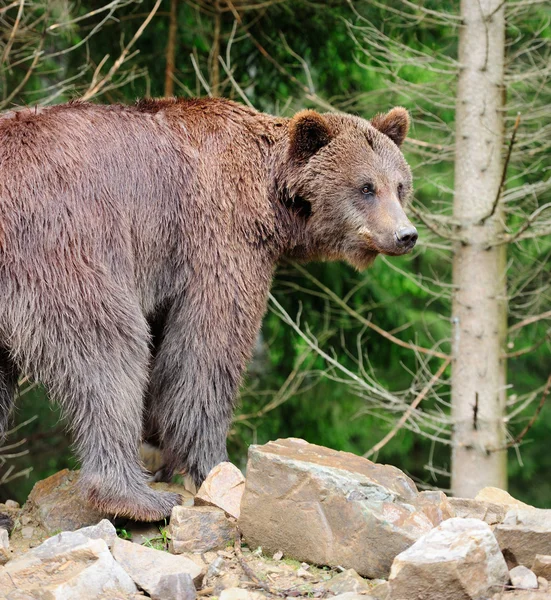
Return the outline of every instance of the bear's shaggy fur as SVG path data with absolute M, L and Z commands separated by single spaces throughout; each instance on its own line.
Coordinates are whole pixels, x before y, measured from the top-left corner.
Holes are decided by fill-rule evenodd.
M 412 248 L 418 236 L 402 210 L 411 192 L 411 173 L 399 149 L 409 126 L 407 112 L 399 107 L 370 121 L 351 116 L 303 111 L 291 119 L 276 118 L 221 99 L 139 101 L 135 106 L 102 106 L 76 102 L 43 109 L 24 109 L 0 116 L 0 438 L 6 430 L 19 373 L 42 382 L 67 415 L 82 464 L 80 480 L 88 499 L 102 511 L 141 520 L 157 520 L 169 515 L 179 496 L 151 491 L 137 455 L 142 438 L 156 439 L 164 455 L 164 478 L 184 468 L 199 484 L 215 464 L 226 459 L 225 441 L 239 384 L 262 320 L 275 263 L 284 255 L 304 260 L 345 260 L 362 269 L 380 253 L 399 255 Z

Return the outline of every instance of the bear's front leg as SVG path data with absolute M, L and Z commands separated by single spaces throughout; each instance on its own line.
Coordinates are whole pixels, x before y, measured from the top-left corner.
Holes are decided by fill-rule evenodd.
M 156 423 L 165 464 L 164 474 L 167 479 L 177 470 L 184 469 L 199 486 L 213 466 L 227 459 L 226 438 L 232 418 L 234 403 L 246 364 L 250 357 L 260 326 L 271 281 L 272 267 L 268 264 L 256 264 L 251 273 L 251 265 L 240 269 L 238 260 L 234 259 L 230 265 L 219 264 L 209 269 L 204 267 L 188 282 L 180 300 L 175 302 L 169 311 L 152 368 L 149 395 L 150 418 Z

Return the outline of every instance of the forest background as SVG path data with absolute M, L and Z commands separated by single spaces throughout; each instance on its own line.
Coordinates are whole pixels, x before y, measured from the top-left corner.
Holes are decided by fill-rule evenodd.
M 65 0 L 0 0 L 0 110 L 62 102 L 79 97 L 107 103 L 130 103 L 141 97 L 213 95 L 229 97 L 275 115 L 290 116 L 303 107 L 351 112 L 367 118 L 400 104 L 410 111 L 413 126 L 403 150 L 414 172 L 415 196 L 410 216 L 420 230 L 420 240 L 413 254 L 400 258 L 379 257 L 372 268 L 361 274 L 344 264 L 281 265 L 276 275 L 269 309 L 244 386 L 228 443 L 232 461 L 244 468 L 248 444 L 291 436 L 395 465 L 410 474 L 421 487 L 449 488 L 454 429 L 451 408 L 453 257 L 460 242 L 454 235 L 453 203 L 460 2 L 451 0 L 395 1 L 327 0 L 128 0 L 69 2 Z M 500 189 L 507 219 L 523 235 L 510 235 L 503 273 L 506 278 L 508 331 L 502 348 L 507 364 L 507 380 L 504 384 L 509 486 L 512 495 L 541 507 L 551 507 L 551 455 L 547 445 L 551 435 L 551 412 L 544 402 L 550 364 L 551 334 L 550 239 L 544 222 L 534 237 L 524 235 L 551 199 L 551 66 L 550 2 L 534 0 L 495 2 L 506 15 L 505 62 L 512 69 L 503 90 L 509 101 L 504 108 L 503 180 Z M 70 437 L 56 408 L 46 403 L 43 389 L 23 380 L 12 434 L 0 454 L 0 501 L 10 498 L 23 501 L 35 482 L 67 466 L 76 467 L 70 448 Z M 475 430 L 478 405 L 473 403 Z M 472 39 L 473 48 L 484 40 Z

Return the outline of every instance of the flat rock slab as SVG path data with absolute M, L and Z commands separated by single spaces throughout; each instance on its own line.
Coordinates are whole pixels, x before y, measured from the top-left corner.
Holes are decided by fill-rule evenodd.
M 235 526 L 226 516 L 224 510 L 210 506 L 196 506 L 192 507 L 176 506 L 172 512 L 170 523 L 171 553 L 180 554 L 187 552 L 202 553 L 212 550 L 220 550 L 232 543 L 235 538 Z
M 544 555 L 551 555 L 551 510 L 531 508 L 515 508 L 508 511 L 502 524 L 496 526 L 494 533 L 510 568 L 518 565 L 531 566 L 537 554 Z
M 336 451 L 291 438 L 250 447 L 245 490 L 241 505 L 240 528 L 250 548 L 262 547 L 264 554 L 272 554 L 281 550 L 287 556 L 310 563 L 355 569 L 360 575 L 371 578 L 384 578 L 388 575 L 393 558 L 438 524 L 439 514 L 432 509 L 428 510 L 413 481 L 398 469 L 392 466 L 376 464 L 364 458 L 348 453 Z
M 90 539 L 77 532 L 65 532 L 47 540 L 42 544 L 0 568 L 0 590 L 4 597 L 20 597 L 43 598 L 50 600 L 94 600 L 109 596 L 127 598 L 138 591 L 132 580 L 113 558 L 105 541 L 101 539 Z
M 202 579 L 202 569 L 193 561 L 183 556 L 176 556 L 163 551 L 138 545 L 126 540 L 116 539 L 112 549 L 112 553 L 115 559 L 138 586 L 149 594 L 157 593 L 160 580 L 164 575 L 187 575 L 191 584 L 201 585 Z
M 245 478 L 239 469 L 230 462 L 222 462 L 212 469 L 198 491 L 195 497 L 195 504 L 200 505 L 210 505 L 219 507 L 232 517 L 239 518 L 241 501 L 245 485 Z
M 408 549 L 395 558 L 389 579 L 390 600 L 485 600 L 502 588 L 510 580 L 507 566 L 490 528 L 487 524 L 475 519 L 454 518 L 444 522 L 419 540 Z

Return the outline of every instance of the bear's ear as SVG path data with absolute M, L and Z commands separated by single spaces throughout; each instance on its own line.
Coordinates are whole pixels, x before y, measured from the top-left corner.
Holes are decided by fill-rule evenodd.
M 387 136 L 399 147 L 401 146 L 407 135 L 410 123 L 409 115 L 406 109 L 402 107 L 395 107 L 385 114 L 378 114 L 370 121 L 372 126 Z
M 301 160 L 307 160 L 331 141 L 331 135 L 329 126 L 323 116 L 312 110 L 304 110 L 297 113 L 291 120 L 289 127 L 290 145 L 289 149 L 291 157 Z

